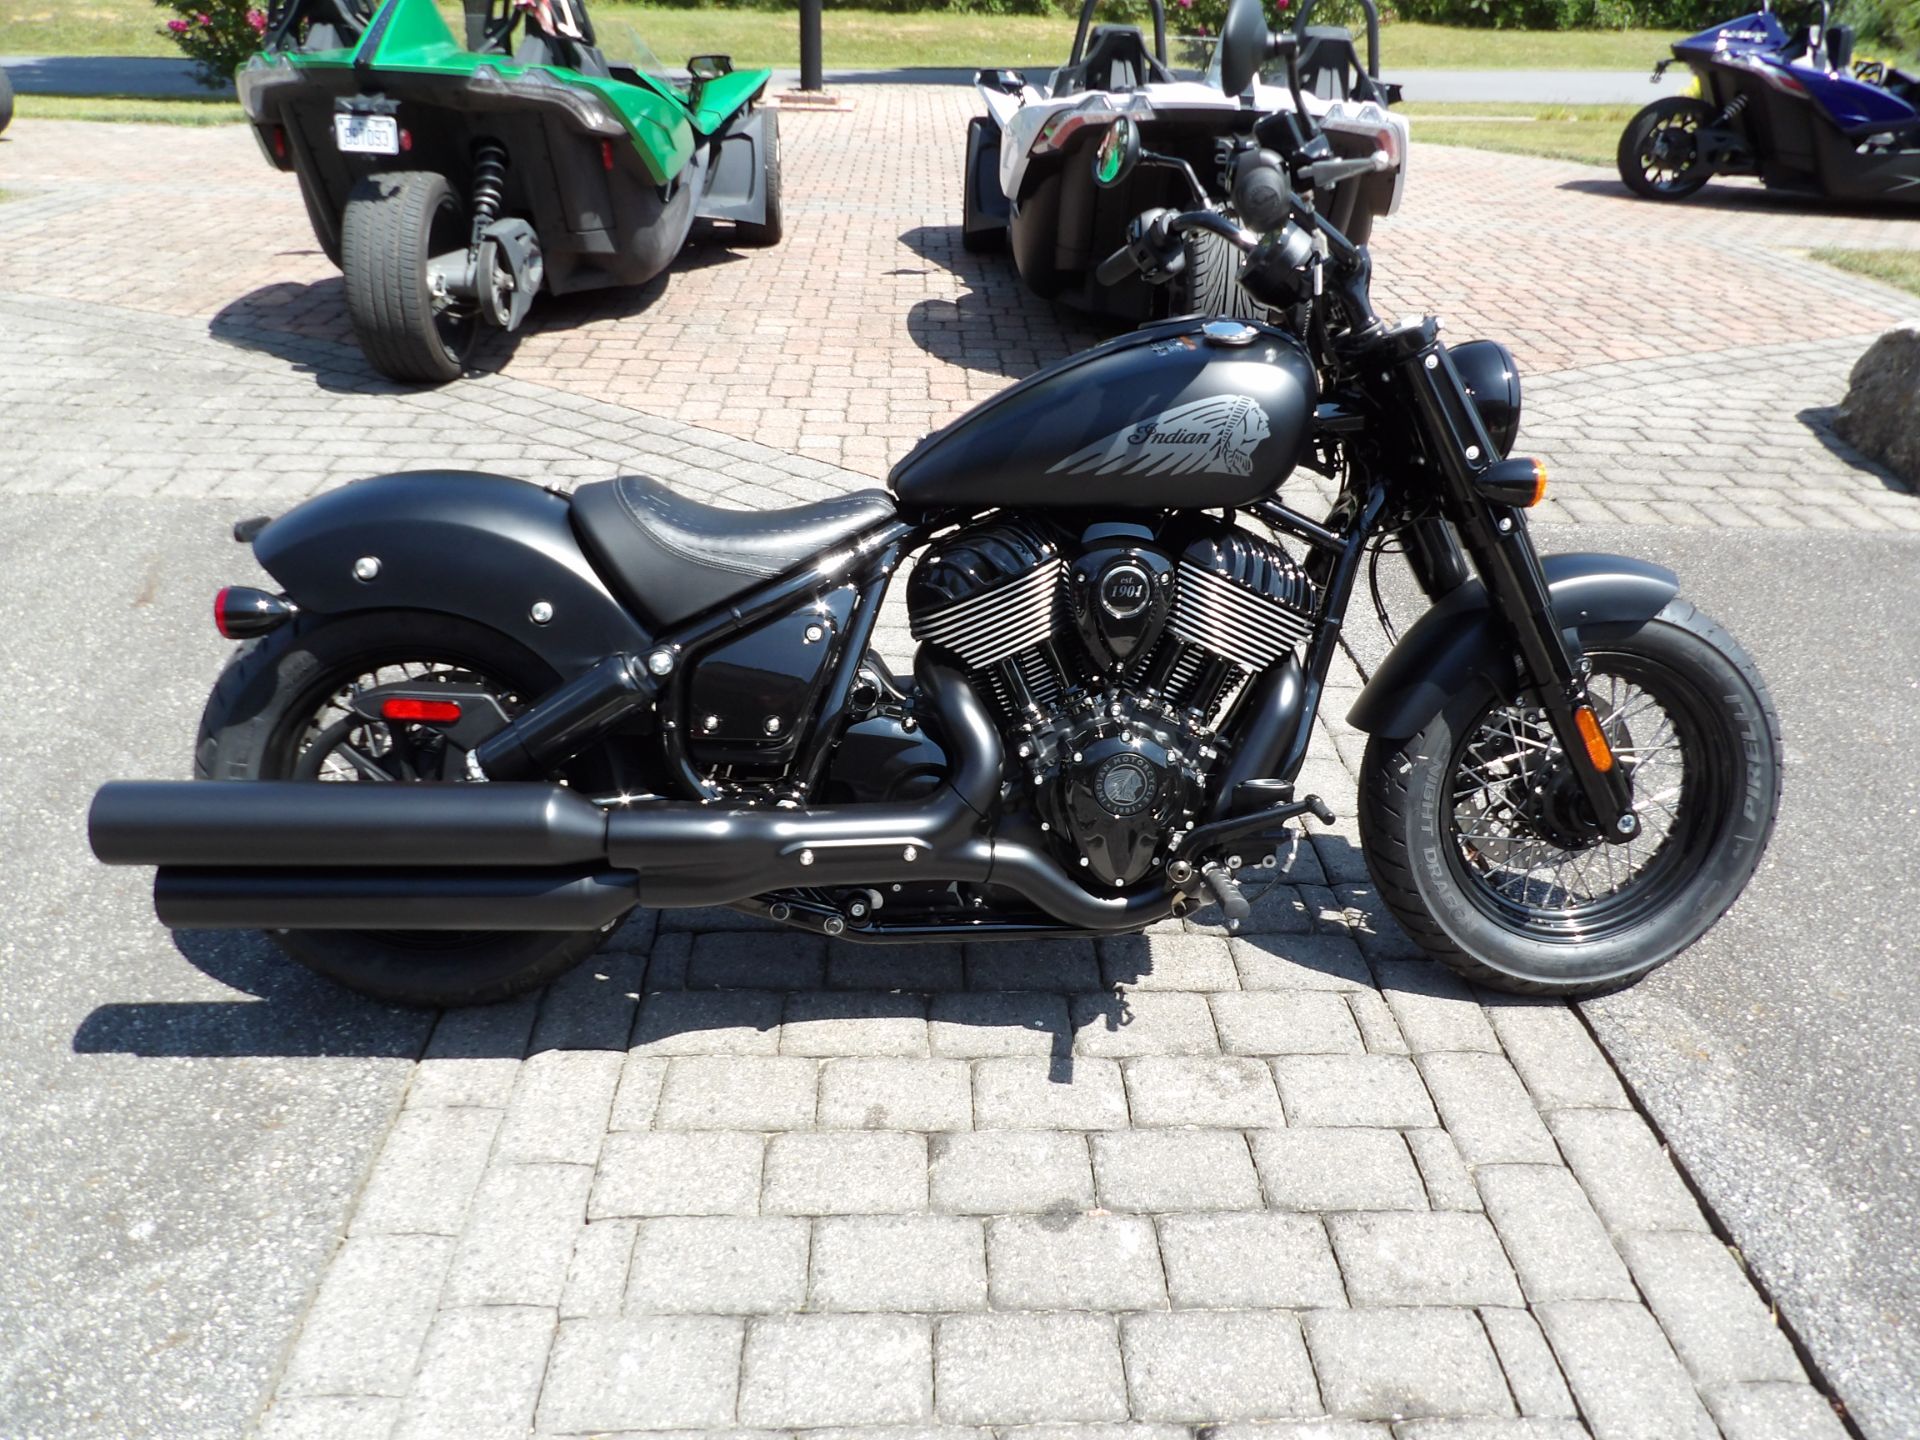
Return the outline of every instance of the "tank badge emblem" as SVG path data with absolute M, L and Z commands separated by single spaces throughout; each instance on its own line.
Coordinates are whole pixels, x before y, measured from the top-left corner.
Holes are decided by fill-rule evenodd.
M 1128 426 L 1069 455 L 1049 468 L 1049 473 L 1089 474 L 1182 474 L 1212 472 L 1243 476 L 1252 474 L 1252 451 L 1271 434 L 1264 408 L 1250 396 L 1226 395 L 1190 402 Z

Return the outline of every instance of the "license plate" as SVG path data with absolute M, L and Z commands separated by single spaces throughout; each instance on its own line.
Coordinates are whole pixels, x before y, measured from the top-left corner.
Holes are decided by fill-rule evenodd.
M 334 117 L 337 147 L 343 153 L 397 155 L 399 151 L 399 129 L 396 117 L 382 115 L 351 113 L 337 113 Z

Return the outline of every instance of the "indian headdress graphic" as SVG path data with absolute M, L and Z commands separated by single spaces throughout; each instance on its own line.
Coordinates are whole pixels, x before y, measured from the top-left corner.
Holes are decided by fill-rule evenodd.
M 1245 476 L 1252 474 L 1252 451 L 1271 434 L 1264 408 L 1249 396 L 1227 395 L 1195 400 L 1130 425 L 1069 455 L 1048 469 L 1050 473 L 1135 474 L 1184 474 L 1209 471 Z

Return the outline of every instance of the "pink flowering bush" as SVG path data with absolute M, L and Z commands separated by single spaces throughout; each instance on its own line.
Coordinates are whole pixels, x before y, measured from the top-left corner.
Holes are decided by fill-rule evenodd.
M 252 0 L 155 0 L 162 10 L 171 13 L 163 28 L 187 57 L 196 63 L 198 81 L 212 90 L 226 87 L 241 64 L 260 49 L 268 21 L 267 13 Z

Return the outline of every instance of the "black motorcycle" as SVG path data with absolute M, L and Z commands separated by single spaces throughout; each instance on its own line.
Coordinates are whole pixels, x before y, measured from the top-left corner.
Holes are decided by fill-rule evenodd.
M 1435 320 L 1388 327 L 1369 304 L 1369 259 L 1315 205 L 1370 161 L 1336 156 L 1301 107 L 1261 118 L 1234 165 L 1234 222 L 1214 210 L 1142 214 L 1107 268 L 1167 280 L 1195 229 L 1223 235 L 1246 254 L 1244 282 L 1305 334 L 1234 320 L 1178 319 L 1122 337 L 1035 374 L 918 445 L 880 490 L 765 514 L 709 508 L 639 476 L 559 492 L 486 474 L 428 473 L 370 478 L 236 531 L 285 592 L 228 588 L 214 605 L 221 632 L 244 641 L 206 706 L 195 769 L 205 783 L 112 783 L 93 801 L 91 842 L 103 862 L 155 865 L 158 917 L 175 928 L 261 928 L 313 969 L 385 999 L 441 1004 L 487 1001 L 550 979 L 585 956 L 631 908 L 723 905 L 846 941 L 1031 939 L 1125 932 L 1216 902 L 1230 926 L 1247 913 L 1241 877 L 1271 864 L 1291 822 L 1329 810 L 1293 787 L 1362 564 L 1396 540 L 1433 606 L 1392 650 L 1349 717 L 1370 736 L 1359 803 L 1362 841 L 1382 896 L 1417 942 L 1465 976 L 1508 991 L 1583 994 L 1641 976 L 1696 940 L 1734 901 L 1757 865 L 1774 821 L 1781 776 L 1778 722 L 1751 660 L 1652 563 L 1601 554 L 1537 555 L 1525 519 L 1546 484 L 1538 462 L 1508 455 L 1520 417 L 1519 381 L 1498 344 L 1442 345 Z M 915 555 L 906 601 L 918 649 L 911 679 L 893 674 L 870 647 L 889 577 Z M 1294 42 L 1267 34 L 1256 0 L 1235 0 L 1224 38 L 1230 94 Z M 1297 465 L 1338 478 L 1338 501 L 1314 519 L 1276 496 Z M 1109 180 L 1130 164 L 1126 127 L 1115 127 L 1099 172 Z

